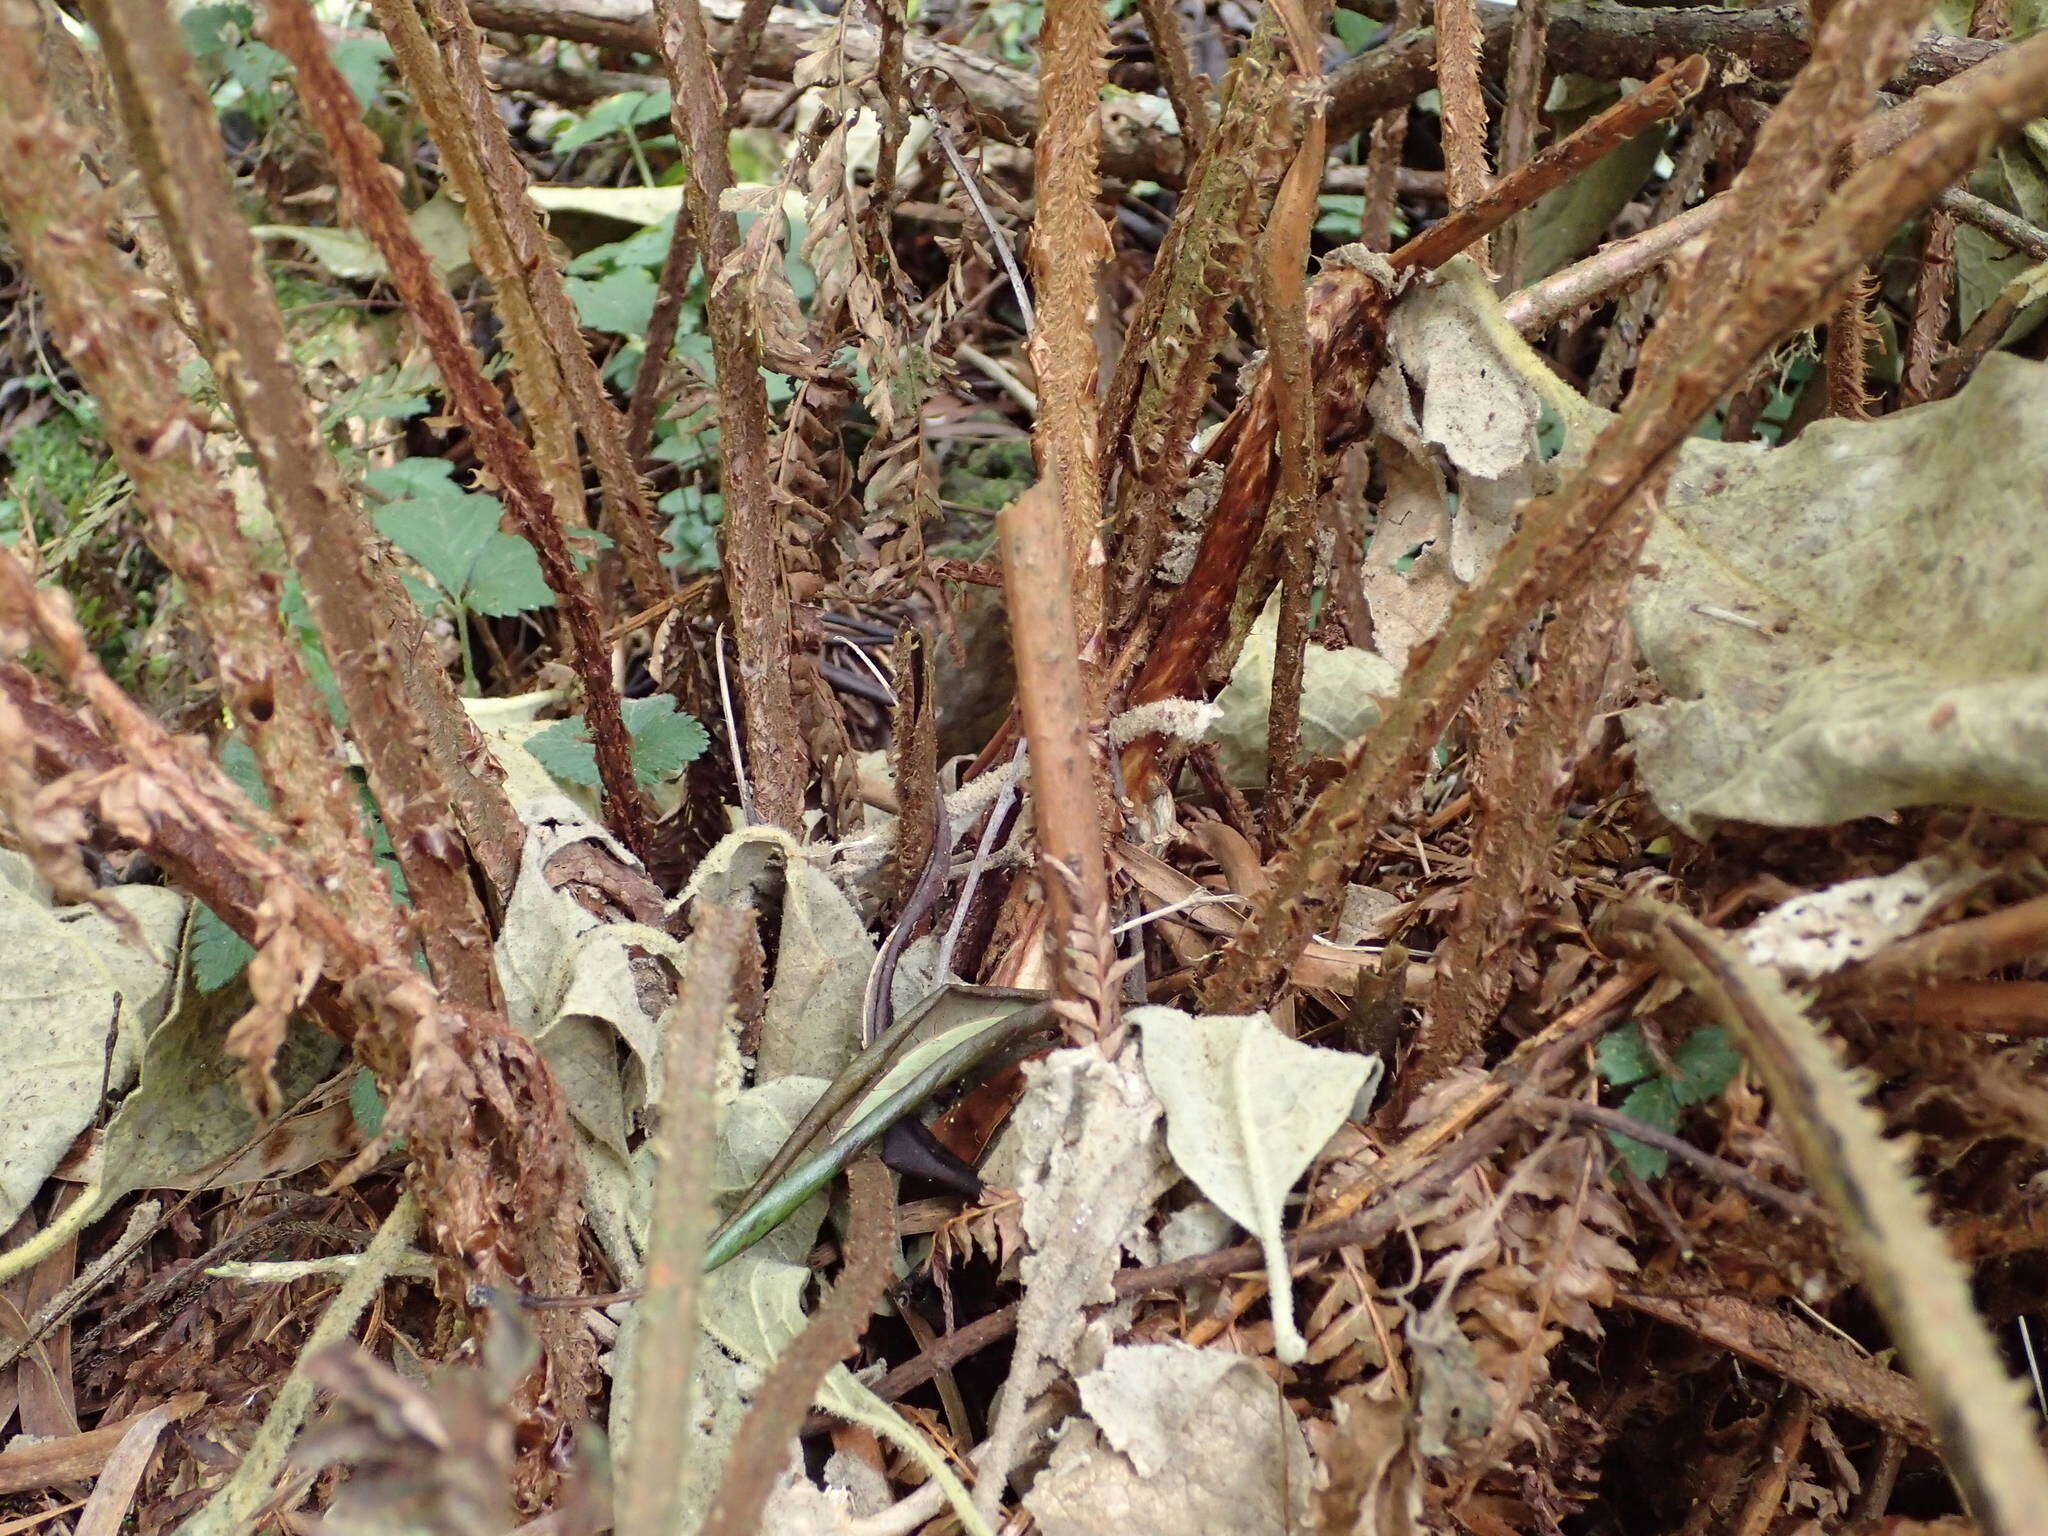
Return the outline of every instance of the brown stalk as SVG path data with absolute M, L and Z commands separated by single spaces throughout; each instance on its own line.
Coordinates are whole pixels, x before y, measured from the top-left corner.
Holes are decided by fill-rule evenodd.
M 1403 1105 L 1477 1049 L 1510 989 L 1508 951 L 1529 923 L 1530 903 L 1551 861 L 1558 815 L 1568 795 L 1610 660 L 1641 546 L 1651 524 L 1652 499 L 1640 495 L 1611 538 L 1604 539 L 1578 597 L 1555 612 L 1544 632 L 1535 666 L 1536 677 L 1503 740 L 1479 742 L 1475 748 L 1474 796 L 1479 815 L 1470 853 L 1472 873 L 1435 966 L 1436 981 L 1399 1084 Z
M 1806 324 L 1890 233 L 1999 140 L 2048 104 L 2048 35 L 2016 46 L 1972 74 L 1969 90 L 1950 95 L 1903 146 L 1857 170 L 1810 229 L 1789 233 L 1752 268 L 1736 300 L 1709 324 L 1667 339 L 1669 364 L 1644 373 L 1620 413 L 1592 448 L 1587 467 L 1560 492 L 1524 505 L 1521 525 L 1481 583 L 1460 596 L 1443 636 L 1413 660 L 1401 691 L 1373 735 L 1345 749 L 1343 775 L 1310 809 L 1203 993 L 1206 1007 L 1227 1013 L 1267 1000 L 1307 938 L 1329 894 L 1353 866 L 1490 662 L 1542 603 L 1565 592 L 1583 568 L 1589 548 L 1707 410 L 1784 336 Z
M 435 914 L 421 932 L 430 963 L 452 1001 L 479 1008 L 494 1008 L 498 994 L 484 913 L 448 813 L 463 738 L 420 707 L 434 684 L 423 675 L 409 691 L 385 616 L 402 610 L 396 582 L 380 579 L 368 525 L 342 481 L 291 356 L 281 314 L 221 160 L 219 129 L 174 22 L 155 0 L 114 0 L 91 11 L 120 100 L 129 139 L 157 207 L 218 384 L 251 451 L 348 711 L 370 782 L 418 910 Z M 495 861 L 516 866 L 516 842 Z M 447 707 L 460 714 L 443 675 Z
M 0 20 L 17 44 L 0 51 L 0 214 L 35 283 L 60 346 L 102 408 L 108 443 L 131 481 L 154 547 L 177 576 L 212 645 L 224 702 L 254 748 L 276 815 L 348 920 L 397 932 L 398 919 L 365 833 L 339 735 L 279 617 L 276 581 L 242 532 L 234 498 L 204 458 L 205 428 L 180 388 L 172 351 L 183 339 L 166 307 L 143 299 L 144 275 L 109 244 L 104 233 L 116 223 L 111 198 L 79 196 L 78 168 L 84 142 L 44 96 L 34 50 L 19 45 L 38 17 L 31 0 L 0 0 Z
M 1129 691 L 1132 704 L 1190 696 L 1233 657 L 1232 614 L 1252 608 L 1238 600 L 1248 561 L 1274 494 L 1275 401 L 1270 376 L 1263 376 L 1213 439 L 1207 457 L 1224 465 L 1222 490 L 1189 574 Z M 1396 272 L 1433 269 L 1580 170 L 1683 105 L 1704 80 L 1706 62 L 1696 57 L 1674 67 L 1502 180 L 1483 202 L 1453 215 L 1406 243 L 1390 259 Z M 1323 452 L 1334 453 L 1361 435 L 1367 422 L 1363 401 L 1377 370 L 1387 293 L 1377 279 L 1351 266 L 1326 268 L 1309 290 L 1308 317 Z M 1142 799 L 1156 792 L 1158 743 L 1145 739 L 1128 748 L 1123 759 L 1125 783 Z
M 657 516 L 625 445 L 625 420 L 606 392 L 529 190 L 529 174 L 515 153 L 482 69 L 480 32 L 458 0 L 427 0 L 427 13 L 439 34 L 459 117 L 434 130 L 446 156 L 448 140 L 466 138 L 469 148 L 458 157 L 481 172 L 481 187 L 463 192 L 472 228 L 484 220 L 497 223 L 517 267 L 510 275 L 524 288 L 546 344 L 558 358 L 570 412 L 597 474 L 605 508 L 605 526 L 620 549 L 631 590 L 642 607 L 666 595 L 672 585 L 660 559 Z M 557 505 L 581 510 L 580 473 L 577 499 Z M 504 292 L 493 274 L 493 289 Z M 394 6 L 410 0 L 385 0 Z
M 1139 0 L 1139 8 L 1165 93 L 1179 126 L 1185 155 L 1190 165 L 1198 158 L 1206 142 L 1210 121 L 1205 78 L 1194 75 L 1184 30 L 1172 0 Z
M 425 117 L 447 179 L 459 196 L 470 238 L 470 252 L 489 283 L 523 413 L 533 435 L 537 460 L 551 498 L 570 522 L 586 523 L 584 488 L 560 362 L 545 333 L 519 269 L 510 237 L 493 196 L 444 56 L 429 35 L 413 0 L 370 0 L 410 98 Z
M 1371 124 L 1363 196 L 1360 241 L 1373 251 L 1389 250 L 1397 207 L 1398 182 L 1405 146 L 1411 102 L 1404 100 L 1375 118 Z M 1398 33 L 1406 34 L 1416 27 L 1421 14 L 1421 0 L 1400 0 L 1391 22 Z
M 1131 318 L 1102 413 L 1103 480 L 1115 490 L 1112 621 L 1120 631 L 1131 625 L 1155 596 L 1154 572 L 1189 472 L 1191 438 L 1211 395 L 1210 377 L 1228 332 L 1230 310 L 1250 286 L 1249 254 L 1267 187 L 1279 173 L 1289 74 L 1281 60 L 1282 29 L 1268 12 L 1231 65 L 1220 92 L 1220 109 Z
M 743 278 L 727 278 L 725 267 L 740 247 L 736 219 L 720 202 L 732 180 L 725 125 L 725 107 L 698 0 L 657 0 L 661 56 L 673 90 L 673 129 L 689 149 L 688 213 L 709 281 L 707 311 L 716 371 L 725 518 L 721 546 L 727 592 L 735 618 L 739 682 L 755 817 L 793 832 L 800 829 L 809 765 L 790 681 L 792 654 L 790 599 L 779 544 L 779 518 L 769 474 L 770 425 L 751 288 Z
M 1524 0 L 1516 7 L 1515 22 L 1504 79 L 1505 104 L 1501 122 L 1498 168 L 1503 173 L 1511 172 L 1532 158 L 1540 128 L 1546 81 L 1544 53 L 1549 22 L 1549 0 Z M 1517 280 L 1521 234 L 1527 220 L 1517 218 L 1504 229 L 1496 252 L 1497 264 L 1504 283 L 1511 286 Z
M 636 378 L 627 413 L 626 451 L 636 469 L 646 464 L 670 358 L 698 252 L 687 208 L 679 206 L 657 285 L 656 298 L 648 328 L 640 374 Z
M 354 216 L 384 256 L 391 276 L 434 359 L 451 401 L 476 442 L 479 456 L 502 492 L 514 524 L 536 551 L 542 574 L 566 617 L 601 782 L 606 820 L 628 849 L 644 859 L 648 853 L 645 817 L 631 765 L 631 751 L 594 602 L 574 566 L 558 514 L 543 485 L 532 450 L 507 419 L 503 397 L 482 369 L 452 298 L 433 270 L 383 169 L 380 144 L 363 120 L 357 101 L 334 64 L 308 0 L 266 0 L 267 40 L 296 65 L 296 88 L 310 120 L 323 140 Z
M 1062 946 L 1077 924 L 1107 930 L 1107 883 L 1100 814 L 1101 767 L 1090 730 L 1090 703 L 1080 663 L 1066 533 L 1050 482 L 1041 479 L 998 516 L 998 532 L 1017 677 L 1018 708 L 1028 749 L 1048 932 Z M 1060 993 L 1069 1003 L 1087 998 L 1101 979 L 1076 975 L 1072 959 L 1061 949 Z
M 649 1237 L 634 1359 L 634 1438 L 618 1494 L 619 1536 L 667 1536 L 684 1528 L 687 1493 L 683 1478 L 692 1423 L 696 1359 L 701 1331 L 697 1316 L 704 1252 L 713 1217 L 708 1193 L 717 1119 L 713 1080 L 718 1047 L 751 943 L 752 917 L 738 909 L 698 902 L 682 968 L 685 984 L 664 1020 L 664 1063 Z
M 760 1529 L 760 1514 L 789 1461 L 791 1443 L 802 1426 L 812 1400 L 829 1371 L 853 1351 L 894 1275 L 889 1262 L 895 1250 L 894 1183 L 879 1159 L 868 1156 L 847 1169 L 850 1200 L 845 1265 L 802 1332 L 777 1361 L 753 1401 L 740 1428 L 714 1504 L 703 1528 L 703 1536 L 750 1536 Z
M 1092 0 L 1048 0 L 1040 43 L 1040 129 L 1034 156 L 1035 216 L 1029 250 L 1037 318 L 1025 347 L 1036 377 L 1040 408 L 1032 439 L 1043 478 L 1056 494 L 1074 597 L 1075 640 L 1085 649 L 1102 626 L 1104 561 L 1099 532 L 1101 501 L 1098 450 L 1100 360 L 1095 343 L 1098 268 L 1111 254 L 1107 228 L 1095 204 L 1099 194 L 1100 96 L 1106 77 L 1107 30 L 1102 8 Z
M 1661 273 L 1638 286 L 1618 303 L 1585 393 L 1589 402 L 1610 409 L 1623 395 L 1625 382 L 1639 360 L 1641 344 L 1651 322 L 1666 297 L 1668 282 Z M 1674 158 L 1673 170 L 1652 204 L 1649 226 L 1633 240 L 1655 243 L 1667 250 L 1676 250 L 1668 233 L 1660 241 L 1658 231 L 1685 218 L 1681 210 L 1698 190 L 1715 159 L 1724 151 L 1726 117 L 1716 112 L 1696 122 L 1693 132 Z M 1588 261 L 1628 262 L 1627 242 L 1618 242 L 1600 249 Z
M 1313 88 L 1320 57 L 1315 44 L 1316 24 L 1296 0 L 1276 1 L 1287 26 L 1297 80 L 1310 86 L 1298 132 L 1299 146 L 1276 197 L 1262 245 L 1262 317 L 1273 389 L 1278 480 L 1272 511 L 1260 533 L 1260 545 L 1276 553 L 1280 592 L 1268 726 L 1268 765 L 1264 824 L 1270 841 L 1289 820 L 1298 766 L 1302 677 L 1313 583 L 1323 468 L 1307 321 L 1307 260 L 1326 155 L 1322 102 Z M 1247 626 L 1252 616 L 1240 613 L 1234 624 Z
M 1910 326 L 1903 347 L 1901 405 L 1921 404 L 1935 397 L 1937 362 L 1945 346 L 1955 280 L 1955 215 L 1938 206 L 1925 217 Z
M 1488 114 L 1482 83 L 1482 33 L 1478 17 L 1478 0 L 1437 0 L 1435 8 L 1437 42 L 1436 77 L 1441 97 L 1447 193 L 1453 214 L 1479 203 L 1491 186 L 1491 176 L 1487 156 Z M 1473 253 L 1483 267 L 1488 263 L 1484 237 L 1472 241 Z

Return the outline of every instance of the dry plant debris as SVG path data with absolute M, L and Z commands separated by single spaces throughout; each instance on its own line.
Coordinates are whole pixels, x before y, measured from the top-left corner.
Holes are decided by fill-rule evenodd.
M 1229 1532 L 1565 1536 L 2048 1533 L 2040 1293 L 2048 1272 L 2048 502 L 2048 8 L 2034 0 L 1867 0 L 1729 9 L 1560 1 L 870 1 L 799 9 L 750 0 L 199 0 L 0 0 L 0 1531 L 592 1533 Z

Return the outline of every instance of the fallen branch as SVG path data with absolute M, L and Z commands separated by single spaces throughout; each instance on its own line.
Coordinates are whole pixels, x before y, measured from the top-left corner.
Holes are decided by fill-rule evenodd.
M 1552 5 L 1544 55 L 1551 74 L 1580 73 L 1603 79 L 1650 78 L 1673 58 L 1695 53 L 1740 60 L 1754 78 L 1775 83 L 1795 76 L 1811 53 L 1811 32 L 1804 5 L 1784 5 L 1751 12 L 1710 8 L 1658 9 L 1593 0 Z M 1435 84 L 1436 35 L 1427 28 L 1391 39 L 1326 75 L 1331 142 L 1361 131 L 1383 112 L 1404 107 Z M 470 0 L 470 13 L 485 27 L 506 32 L 538 34 L 652 55 L 657 52 L 652 7 L 595 0 Z M 905 37 L 905 67 L 941 71 L 1021 142 L 1038 128 L 1037 92 L 1031 75 L 969 50 L 912 35 Z M 1118 98 L 1103 104 L 1103 173 L 1126 181 L 1149 179 L 1178 186 L 1187 167 L 1179 134 L 1163 116 Z M 788 79 L 798 58 L 816 49 L 838 18 L 779 6 L 770 12 L 753 65 L 756 73 Z M 1915 89 L 1947 79 L 1994 56 L 2001 45 L 1964 37 L 1934 36 L 1921 40 L 1893 83 L 1898 90 Z M 1509 7 L 1482 6 L 1483 67 L 1494 80 L 1504 71 L 1515 12 Z M 742 0 L 711 0 L 704 8 L 719 49 L 742 10 Z M 875 60 L 880 42 L 873 27 L 847 24 L 847 57 L 864 64 Z M 1388 20 L 1392 6 L 1363 7 Z

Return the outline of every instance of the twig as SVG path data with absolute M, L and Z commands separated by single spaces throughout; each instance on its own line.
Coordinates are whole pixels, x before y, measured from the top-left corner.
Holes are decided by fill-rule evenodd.
M 684 1448 L 691 1431 L 698 1339 L 697 1305 L 711 1214 L 707 1189 L 716 1122 L 713 1089 L 717 1042 L 730 1009 L 752 920 L 733 908 L 698 903 L 685 954 L 685 983 L 664 1024 L 664 1072 L 649 1242 L 634 1361 L 634 1434 L 626 1475 L 619 1481 L 619 1536 L 667 1536 L 682 1529 L 689 1492 L 679 1475 L 689 1462 Z
M 1730 195 L 1723 193 L 1637 234 L 1605 245 L 1591 255 L 1510 296 L 1503 303 L 1503 313 L 1509 324 L 1526 336 L 1536 336 L 1575 313 L 1600 302 L 1639 279 L 1645 273 L 1676 255 L 1687 243 L 1702 234 L 1732 206 Z
M 2048 261 L 2048 231 L 1984 199 L 1959 188 L 1949 188 L 1935 200 L 1943 210 L 2038 261 Z
M 1823 1211 L 1808 1196 L 1781 1188 L 1669 1132 L 1659 1130 L 1616 1110 L 1578 1100 L 1535 1094 L 1518 1102 L 1529 1111 L 1568 1119 L 1628 1137 L 1677 1158 L 1765 1204 L 1769 1204 L 1797 1222 L 1820 1220 Z
M 657 285 L 656 297 L 646 334 L 640 374 L 636 378 L 627 413 L 627 451 L 636 467 L 645 465 L 652 441 L 655 418 L 661 406 L 661 394 L 698 251 L 686 206 L 678 207 Z

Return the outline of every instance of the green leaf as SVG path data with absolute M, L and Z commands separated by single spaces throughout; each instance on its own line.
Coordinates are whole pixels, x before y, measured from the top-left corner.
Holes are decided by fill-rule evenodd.
M 632 127 L 665 118 L 670 110 L 671 93 L 665 88 L 657 92 L 627 91 L 597 101 L 580 119 L 569 124 L 556 136 L 553 148 L 567 152 L 618 134 Z
M 566 284 L 584 327 L 622 336 L 644 336 L 652 315 L 658 288 L 656 276 L 645 268 L 627 267 L 596 279 L 568 278 Z
M 1332 26 L 1338 38 L 1351 53 L 1356 54 L 1371 46 L 1380 32 L 1382 24 L 1359 12 L 1340 8 L 1332 14 Z
M 195 906 L 189 944 L 189 953 L 193 982 L 201 993 L 212 993 L 227 985 L 240 975 L 254 954 L 253 948 L 230 928 L 210 909 L 203 906 Z
M 665 694 L 624 702 L 622 711 L 632 744 L 632 761 L 636 780 L 644 787 L 660 783 L 700 756 L 708 744 L 708 735 L 695 717 L 679 711 L 673 699 Z M 526 740 L 526 751 L 559 781 L 589 788 L 600 787 L 593 745 L 585 729 L 584 718 L 579 715 L 557 722 Z
M 1676 1101 L 1683 1106 L 1700 1104 L 1718 1097 L 1728 1086 L 1742 1066 L 1742 1059 L 1722 1027 L 1711 1026 L 1697 1030 L 1673 1057 L 1677 1073 L 1671 1080 L 1671 1088 Z
M 332 44 L 331 51 L 334 62 L 361 106 L 368 108 L 374 104 L 381 86 L 383 65 L 391 58 L 392 51 L 388 40 L 380 36 L 344 37 Z
M 371 490 L 405 497 L 386 506 L 374 519 L 377 528 L 431 576 L 444 595 L 467 610 L 495 618 L 553 605 L 554 599 L 540 572 L 537 556 L 525 541 L 498 528 L 502 508 L 496 497 L 456 490 L 447 465 L 438 460 L 412 459 L 364 477 Z
M 1660 1078 L 1640 1085 L 1631 1092 L 1621 1107 L 1623 1113 L 1653 1129 L 1669 1132 L 1675 1132 L 1680 1108 L 1667 1081 Z M 1615 1151 L 1645 1180 L 1661 1177 L 1669 1167 L 1669 1155 L 1621 1133 L 1609 1132 L 1608 1137 Z
M 544 578 L 534 549 L 522 538 L 496 530 L 486 542 L 473 567 L 463 601 L 471 611 L 491 617 L 505 617 L 540 608 L 553 607 L 555 597 Z
M 1596 1048 L 1596 1063 L 1602 1078 L 1612 1086 L 1623 1087 L 1658 1075 L 1659 1069 L 1644 1040 L 1638 1024 L 1631 1022 L 1612 1031 L 1603 1037 Z

